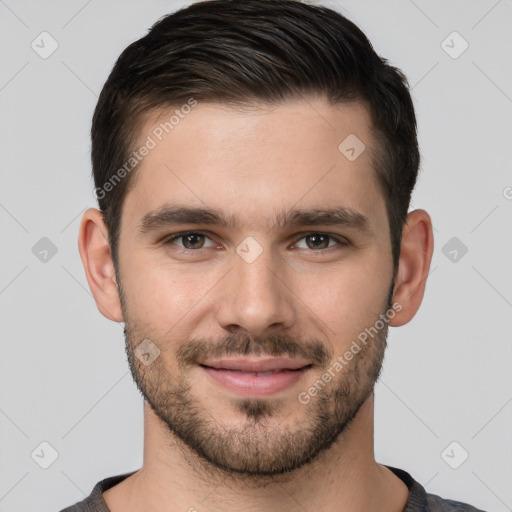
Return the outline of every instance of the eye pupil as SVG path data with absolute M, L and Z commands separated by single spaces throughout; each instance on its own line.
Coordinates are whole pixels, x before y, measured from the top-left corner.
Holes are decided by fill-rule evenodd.
M 328 246 L 328 242 L 329 238 L 327 235 L 319 234 L 316 234 L 312 235 L 308 235 L 306 238 L 309 240 L 316 240 L 317 242 L 313 242 L 312 246 L 314 246 L 311 248 L 319 248 L 320 245 L 325 245 L 325 241 L 327 241 L 327 245 L 324 248 Z M 310 245 L 309 242 L 308 245 Z
M 192 241 L 195 239 L 203 237 L 204 236 L 200 234 L 196 234 L 192 233 L 192 234 L 185 235 L 183 238 L 185 242 L 184 244 L 186 248 L 193 249 L 201 248 L 199 247 L 195 247 L 196 244 Z M 191 245 L 194 247 L 190 247 L 187 245 Z M 189 242 L 192 240 L 191 244 Z M 198 244 L 201 245 L 201 243 Z

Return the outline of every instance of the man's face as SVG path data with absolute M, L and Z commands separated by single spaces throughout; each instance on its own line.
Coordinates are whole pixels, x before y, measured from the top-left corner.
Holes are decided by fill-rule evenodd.
M 335 442 L 370 395 L 381 368 L 386 342 L 387 324 L 361 344 L 359 335 L 375 325 L 390 306 L 393 264 L 385 204 L 369 155 L 374 145 L 367 111 L 359 104 L 331 107 L 322 98 L 310 99 L 240 111 L 216 104 L 199 104 L 159 141 L 154 130 L 174 113 L 170 111 L 149 120 L 141 134 L 139 148 L 150 135 L 156 144 L 139 166 L 134 184 L 124 200 L 119 246 L 119 277 L 129 363 L 136 383 L 164 427 L 204 459 L 225 470 L 251 474 L 275 474 L 300 467 Z M 212 216 L 181 216 L 188 208 L 213 210 L 228 222 L 219 224 Z M 341 210 L 340 222 L 333 224 L 334 215 L 315 220 L 312 215 L 331 208 Z M 351 358 L 343 357 L 356 340 L 360 349 Z M 367 147 L 355 160 L 358 150 L 353 134 Z M 308 215 L 293 215 L 292 209 Z

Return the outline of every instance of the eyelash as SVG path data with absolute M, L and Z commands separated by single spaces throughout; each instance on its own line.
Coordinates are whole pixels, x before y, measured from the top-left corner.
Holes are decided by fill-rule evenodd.
M 308 233 L 303 234 L 298 240 L 298 241 L 309 236 L 314 235 L 321 235 L 326 236 L 333 240 L 337 242 L 339 246 L 347 246 L 351 244 L 346 238 L 334 235 L 327 233 L 317 231 L 313 231 Z M 164 240 L 163 245 L 172 245 L 172 242 L 179 239 L 192 234 L 201 235 L 207 238 L 211 239 L 207 233 L 200 231 L 186 231 L 171 236 L 171 237 Z M 208 249 L 208 247 L 204 248 L 196 249 L 190 249 L 183 247 L 179 247 L 180 250 L 186 252 L 198 252 L 204 249 Z M 322 252 L 333 248 L 331 247 L 327 247 L 329 248 L 316 250 L 312 249 L 300 249 L 303 250 L 309 250 L 313 252 Z

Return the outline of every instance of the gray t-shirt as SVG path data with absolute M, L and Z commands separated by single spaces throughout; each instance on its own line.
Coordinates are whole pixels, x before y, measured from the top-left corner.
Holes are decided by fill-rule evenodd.
M 389 466 L 385 466 L 389 469 L 405 483 L 409 490 L 409 496 L 406 505 L 402 512 L 485 512 L 468 504 L 442 498 L 436 495 L 426 493 L 424 487 L 412 478 L 410 474 L 403 470 Z M 120 475 L 109 477 L 97 483 L 88 497 L 72 506 L 65 508 L 60 512 L 111 512 L 108 508 L 102 496 L 103 492 L 116 485 L 129 476 L 135 473 L 136 471 Z

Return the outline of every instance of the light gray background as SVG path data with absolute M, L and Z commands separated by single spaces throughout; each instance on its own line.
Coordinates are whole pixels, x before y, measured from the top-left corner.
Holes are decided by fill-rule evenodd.
M 77 248 L 77 232 L 81 213 L 89 206 L 95 206 L 89 160 L 91 116 L 102 86 L 119 53 L 160 17 L 186 4 L 180 1 L 89 0 L 57 1 L 0 0 L 0 45 L 1 166 L 0 212 L 2 255 L 0 270 L 1 345 L 0 426 L 1 449 L 0 512 L 42 511 L 54 512 L 85 497 L 99 479 L 140 468 L 143 444 L 142 401 L 127 369 L 122 327 L 101 317 L 89 292 Z M 435 228 L 435 250 L 423 305 L 411 324 L 390 331 L 384 371 L 376 390 L 376 460 L 409 471 L 429 492 L 468 502 L 490 512 L 512 511 L 512 378 L 511 374 L 512 288 L 512 122 L 512 1 L 339 0 L 324 3 L 344 13 L 366 32 L 378 52 L 404 71 L 410 82 L 417 111 L 423 164 L 412 206 L 430 212 Z M 41 58 L 30 46 L 46 30 L 60 45 L 48 59 Z M 31 249 L 44 236 L 54 243 L 58 253 L 42 262 Z M 461 448 L 457 447 L 444 460 L 440 453 L 455 440 L 470 456 L 457 470 L 446 464 L 461 461 Z M 469 249 L 454 259 L 453 247 L 442 248 L 454 236 Z M 457 36 L 445 39 L 456 30 L 470 46 L 456 59 L 447 54 L 459 52 L 464 42 Z M 46 441 L 59 455 L 47 470 L 38 465 L 52 460 Z

